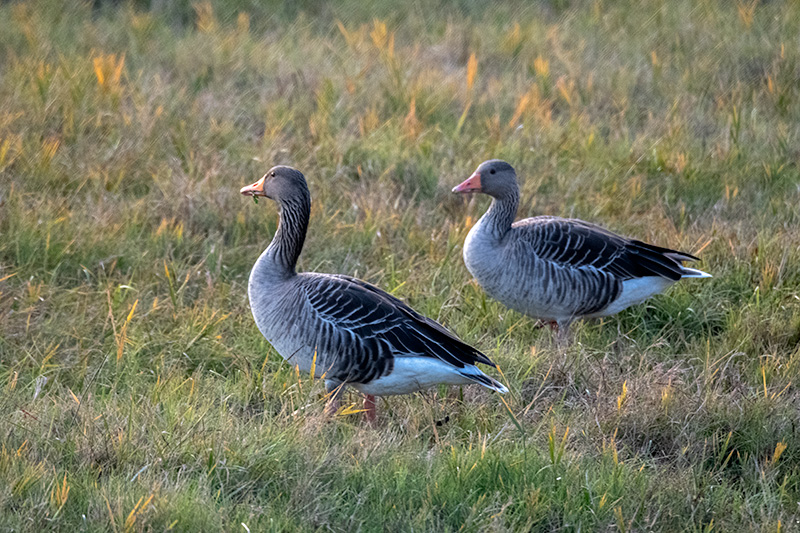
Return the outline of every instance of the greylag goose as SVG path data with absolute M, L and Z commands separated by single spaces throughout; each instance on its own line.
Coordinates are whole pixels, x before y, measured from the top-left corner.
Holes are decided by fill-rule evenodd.
M 306 235 L 309 220 L 311 198 L 303 173 L 291 167 L 275 166 L 258 181 L 241 189 L 241 194 L 254 197 L 263 196 L 276 201 L 279 209 L 279 226 L 271 242 L 255 263 L 249 277 L 248 292 L 251 310 L 259 330 L 281 356 L 305 373 L 314 368 L 316 377 L 323 377 L 334 404 L 343 386 L 349 386 L 366 395 L 367 417 L 374 418 L 374 396 L 406 394 L 441 384 L 464 384 L 477 383 L 501 393 L 507 392 L 506 387 L 480 370 L 475 364 L 496 365 L 480 351 L 465 343 L 437 322 L 418 313 L 400 300 L 368 283 L 345 275 L 314 273 L 297 273 L 295 269 Z
M 539 216 L 514 222 L 519 202 L 519 190 L 515 169 L 503 160 L 490 160 L 482 163 L 468 179 L 452 189 L 456 193 L 482 192 L 493 198 L 490 208 L 470 230 L 464 244 L 463 257 L 468 270 L 488 294 L 508 307 L 538 319 L 565 334 L 569 325 L 574 319 L 610 316 L 665 290 L 680 279 L 711 277 L 708 273 L 681 265 L 683 261 L 697 261 L 697 256 L 656 246 L 618 235 L 588 222 L 549 216 Z

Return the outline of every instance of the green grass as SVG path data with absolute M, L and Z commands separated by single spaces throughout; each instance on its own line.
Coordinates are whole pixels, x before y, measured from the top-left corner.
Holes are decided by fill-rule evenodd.
M 800 268 L 800 49 L 800 6 L 794 2 L 513 2 L 499 7 L 481 2 L 339 3 L 174 2 L 151 11 L 142 1 L 110 6 L 46 0 L 0 4 L 0 531 L 292 531 L 467 530 L 792 531 L 800 519 Z M 276 213 L 269 201 L 255 205 L 237 192 L 279 162 L 304 171 L 315 199 L 301 269 L 351 274 L 373 282 L 447 325 L 499 363 L 511 391 L 504 399 L 473 386 L 381 400 L 378 427 L 366 425 L 357 413 L 325 420 L 322 384 L 295 372 L 260 338 L 246 303 L 246 282 L 250 267 L 276 228 Z M 555 349 L 549 332 L 486 297 L 469 277 L 461 259 L 462 239 L 488 204 L 483 197 L 466 202 L 448 191 L 490 156 L 505 158 L 517 167 L 524 193 L 520 216 L 547 214 L 579 217 L 645 240 L 699 254 L 714 279 L 688 281 L 613 318 L 575 325 L 573 343 L 564 353 Z M 478 73 L 467 74 L 473 53 Z

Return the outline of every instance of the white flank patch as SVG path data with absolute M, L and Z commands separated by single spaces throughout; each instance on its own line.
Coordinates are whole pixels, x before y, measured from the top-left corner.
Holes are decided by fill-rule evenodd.
M 415 356 L 416 357 L 396 357 L 393 371 L 388 375 L 374 380 L 367 384 L 348 383 L 354 388 L 365 394 L 382 396 L 407 394 L 432 387 L 441 384 L 460 385 L 478 383 L 461 374 L 460 371 L 451 365 L 435 358 Z M 469 366 L 462 371 L 475 369 L 471 373 L 483 373 L 476 367 Z
M 656 275 L 624 281 L 622 285 L 622 291 L 618 298 L 614 301 L 606 308 L 590 317 L 601 317 L 615 314 L 631 306 L 639 303 L 654 295 L 662 292 L 675 282 Z

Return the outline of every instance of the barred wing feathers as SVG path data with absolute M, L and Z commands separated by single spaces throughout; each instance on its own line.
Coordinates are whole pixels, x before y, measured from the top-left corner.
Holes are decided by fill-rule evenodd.
M 514 235 L 530 248 L 530 252 L 542 259 L 554 262 L 561 266 L 577 269 L 591 268 L 612 275 L 620 281 L 651 276 L 657 276 L 676 281 L 687 274 L 687 270 L 681 265 L 681 261 L 698 260 L 695 256 L 620 236 L 596 225 L 579 220 L 542 216 L 519 221 L 512 225 Z
M 308 274 L 303 276 L 302 288 L 307 304 L 309 329 L 317 332 L 316 340 L 321 352 L 340 354 L 330 377 L 337 380 L 366 383 L 391 372 L 395 357 L 412 357 L 417 356 L 437 358 L 459 370 L 480 363 L 496 367 L 494 363 L 478 350 L 462 341 L 439 323 L 418 313 L 397 298 L 363 281 L 345 275 Z M 492 388 L 503 387 L 488 376 L 475 374 L 468 368 L 469 378 Z

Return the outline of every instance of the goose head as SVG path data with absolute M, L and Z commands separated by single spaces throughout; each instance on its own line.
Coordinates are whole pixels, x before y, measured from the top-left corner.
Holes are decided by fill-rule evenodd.
M 486 194 L 495 198 L 502 198 L 509 195 L 513 195 L 518 189 L 516 173 L 513 167 L 506 162 L 498 159 L 495 159 L 482 162 L 469 178 L 451 190 L 455 193 L 467 193 L 478 192 Z
M 272 168 L 258 181 L 250 185 L 241 188 L 240 192 L 242 195 L 255 197 L 263 196 L 273 200 L 280 204 L 283 204 L 299 198 L 307 198 L 309 193 L 306 181 L 302 173 L 296 169 L 286 166 L 279 165 Z

